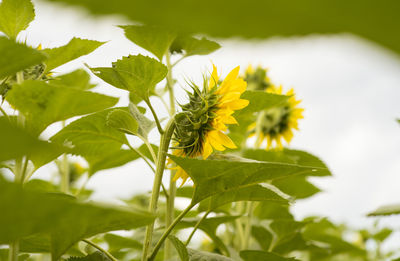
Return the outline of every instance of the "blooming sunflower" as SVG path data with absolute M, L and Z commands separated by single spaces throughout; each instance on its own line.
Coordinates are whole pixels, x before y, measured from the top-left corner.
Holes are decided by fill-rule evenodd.
M 250 65 L 249 65 L 246 70 L 244 77 L 244 79 L 247 83 L 247 90 L 264 91 L 273 86 L 267 74 L 267 70 L 259 66 L 255 69 Z
M 189 157 L 193 158 L 200 157 L 207 159 L 214 150 L 223 151 L 227 148 L 236 148 L 236 146 L 230 138 L 224 133 L 227 129 L 227 124 L 237 124 L 236 119 L 231 115 L 236 111 L 248 106 L 249 100 L 240 99 L 241 94 L 246 90 L 247 83 L 244 80 L 238 77 L 239 71 L 239 67 L 237 67 L 230 72 L 223 81 L 219 85 L 219 77 L 215 65 L 213 65 L 213 71 L 209 80 L 205 79 L 202 90 L 196 85 L 191 82 L 192 93 L 188 92 L 189 98 L 189 104 L 181 105 L 182 111 L 176 117 L 176 126 L 174 136 L 174 155 Z M 175 180 L 182 178 L 184 184 L 188 177 L 187 173 L 179 167 L 176 168 Z
M 256 147 L 259 147 L 266 138 L 267 142 L 267 149 L 271 149 L 274 141 L 278 149 L 283 149 L 282 139 L 286 141 L 289 145 L 293 137 L 293 129 L 298 130 L 298 120 L 302 118 L 304 109 L 297 106 L 302 101 L 296 99 L 295 94 L 293 89 L 291 89 L 285 94 L 291 97 L 283 105 L 271 108 L 260 112 L 256 123 L 249 126 L 251 135 L 256 135 Z M 276 87 L 272 85 L 266 92 L 277 94 L 282 94 L 282 86 Z

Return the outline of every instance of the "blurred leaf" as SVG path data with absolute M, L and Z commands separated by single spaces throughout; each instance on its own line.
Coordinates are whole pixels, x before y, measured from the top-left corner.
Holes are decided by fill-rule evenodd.
M 41 155 L 49 153 L 60 153 L 63 151 L 61 147 L 49 143 L 45 141 L 42 141 L 34 137 L 25 130 L 16 126 L 8 121 L 5 117 L 0 117 L 0 148 L 7 148 L 5 149 L 0 149 L 0 161 L 19 158 L 23 156 L 27 155 L 31 157 L 41 157 Z
M 109 258 L 103 253 L 99 251 L 97 251 L 84 257 L 70 257 L 65 261 L 113 261 Z
M 162 1 L 152 2 L 133 0 L 121 0 L 110 5 L 107 0 L 47 0 L 53 2 L 61 2 L 85 7 L 95 14 L 121 14 L 134 21 L 161 26 L 183 32 L 202 33 L 222 38 L 226 38 L 234 36 L 266 38 L 273 36 L 299 36 L 311 34 L 335 34 L 345 32 L 353 33 L 392 49 L 400 53 L 400 36 L 397 32 L 400 25 L 400 18 L 398 14 L 400 2 L 396 0 L 390 0 L 383 2 L 371 0 L 360 0 L 352 1 L 340 0 L 329 2 L 316 0 L 286 1 L 268 1 L 248 0 L 244 5 L 242 1 L 236 0 L 230 1 L 228 5 L 225 1 L 204 0 L 200 2 L 194 1 L 175 0 L 166 2 Z
M 232 261 L 234 260 L 225 256 L 220 255 L 213 253 L 202 251 L 200 251 L 188 248 L 189 258 L 190 261 Z
M 107 115 L 112 111 L 118 109 L 127 109 L 125 108 L 112 108 L 97 112 L 81 118 L 71 123 L 64 128 L 52 137 L 51 140 L 60 144 L 68 144 L 72 146 L 72 153 L 88 158 L 92 163 L 96 161 L 96 157 L 106 157 L 110 156 L 110 153 L 117 153 L 120 149 L 122 145 L 127 143 L 127 140 L 124 134 L 106 125 Z
M 185 245 L 176 237 L 172 235 L 169 235 L 168 238 L 173 244 L 179 255 L 181 261 L 189 261 L 189 256 L 188 251 Z
M 252 235 L 258 243 L 263 250 L 268 251 L 272 242 L 273 238 L 273 236 L 270 231 L 268 231 L 265 227 L 261 226 L 252 226 L 251 233 Z
M 89 174 L 90 176 L 94 175 L 98 171 L 117 167 L 122 166 L 126 164 L 139 158 L 140 156 L 135 152 L 131 150 L 127 150 L 121 149 L 122 150 L 112 151 L 107 154 L 100 154 L 96 156 L 87 156 L 85 157 L 89 164 Z
M 283 204 L 265 201 L 266 202 L 263 201 L 258 203 L 254 210 L 254 216 L 261 220 L 276 219 L 294 219 L 292 215 L 289 211 L 288 205 L 283 205 Z
M 167 51 L 175 37 L 175 34 L 171 31 L 166 30 L 160 27 L 148 26 L 131 25 L 127 26 L 118 26 L 123 29 L 127 38 L 134 43 L 155 55 L 161 62 L 163 57 Z
M 25 30 L 34 19 L 35 17 L 35 12 L 33 4 L 30 0 L 3 0 L 0 6 L 0 31 L 4 32 L 8 37 L 12 39 L 16 39 L 20 31 Z
M 132 249 L 132 248 L 141 250 L 143 247 L 142 243 L 133 239 L 126 237 L 121 236 L 114 234 L 112 234 L 108 233 L 104 235 L 104 239 L 107 243 L 109 247 L 109 251 L 111 252 L 118 251 L 122 249 Z
M 297 235 L 306 224 L 306 222 L 299 222 L 292 219 L 276 219 L 278 220 L 273 220 L 271 224 L 270 225 L 271 230 L 273 231 L 274 235 L 273 247 L 275 248 L 280 245 L 290 241 L 292 239 Z
M 0 251 L 0 260 L 9 260 L 9 249 L 7 248 L 1 248 Z M 20 254 L 18 257 L 18 261 L 23 261 L 27 260 L 30 256 L 29 254 Z
M 117 109 L 116 110 L 112 110 L 107 116 L 107 125 L 120 131 L 127 134 L 136 135 L 138 132 L 138 127 L 139 129 L 138 123 L 129 112 L 123 110 Z
M 0 208 L 2 211 L 0 218 L 0 244 L 6 244 L 25 237 L 39 233 L 51 233 L 52 256 L 55 260 L 76 242 L 83 238 L 87 238 L 100 233 L 116 230 L 137 228 L 151 223 L 154 219 L 150 214 L 143 212 L 136 212 L 130 211 L 120 208 L 115 208 L 91 204 L 87 204 L 79 203 L 69 198 L 47 193 L 42 193 L 25 190 L 14 184 L 3 181 L 0 181 L 0 198 L 14 200 L 4 200 L 0 201 Z
M 245 250 L 240 252 L 240 257 L 245 261 L 256 261 L 254 260 L 261 261 L 294 261 L 299 260 L 294 258 L 289 258 L 283 257 L 273 253 L 269 252 L 260 251 L 256 250 Z
M 35 253 L 49 253 L 51 250 L 50 241 L 50 237 L 47 235 L 34 235 L 21 239 L 20 242 L 20 252 Z
M 324 168 L 311 166 L 305 166 L 297 164 L 292 164 L 273 162 L 275 163 L 248 160 L 240 162 L 238 161 L 214 160 L 203 160 L 179 157 L 172 155 L 168 155 L 172 160 L 185 170 L 195 183 L 195 192 L 192 201 L 193 204 L 200 202 L 202 200 L 219 193 L 236 190 L 263 182 L 280 178 L 280 179 L 295 175 L 299 175 L 305 172 L 310 172 L 314 169 L 319 170 L 312 172 L 318 175 L 320 170 L 322 175 Z
M 90 76 L 85 70 L 81 69 L 78 69 L 66 74 L 60 75 L 51 80 L 51 84 L 55 86 L 64 86 L 73 88 L 81 90 L 88 90 L 93 88 L 97 85 L 90 83 Z
M 86 55 L 92 52 L 99 47 L 105 43 L 102 42 L 91 40 L 76 38 L 72 38 L 69 43 L 63 46 L 55 48 L 44 49 L 43 52 L 48 55 L 48 59 L 46 62 L 46 71 L 44 72 L 48 72 L 51 70 L 78 58 L 84 55 Z
M 206 55 L 211 53 L 219 49 L 221 46 L 217 43 L 213 41 L 209 40 L 204 37 L 200 39 L 187 35 L 180 35 L 173 41 L 170 50 L 173 54 L 175 52 L 180 53 L 184 52 L 183 54 L 184 56 L 201 55 Z
M 146 139 L 149 133 L 156 125 L 153 121 L 150 120 L 142 114 L 136 105 L 131 102 L 129 104 L 129 110 L 131 114 L 136 120 L 139 125 L 137 135 L 138 135 Z
M 321 191 L 318 187 L 315 186 L 306 179 L 307 178 L 302 175 L 298 175 L 300 176 L 295 176 L 285 179 L 273 181 L 272 184 L 278 188 L 283 192 L 297 199 L 301 199 L 310 197 Z
M 382 229 L 376 233 L 373 234 L 373 238 L 378 241 L 381 242 L 382 242 L 388 238 L 393 232 L 393 230 L 388 228 L 384 228 Z
M 288 204 L 288 201 L 269 189 L 266 188 L 260 185 L 253 185 L 245 187 L 220 193 L 210 198 L 210 202 L 209 209 L 213 210 L 228 203 L 240 201 L 269 201 L 282 204 Z
M 46 59 L 46 56 L 40 52 L 31 48 L 30 48 L 23 44 L 17 43 L 4 37 L 0 37 L 0 54 L 1 52 L 0 61 L 0 79 L 5 77 L 16 73 L 31 66 L 38 64 L 42 62 Z M 15 0 L 9 0 L 5 2 L 12 2 Z M 1 14 L 0 19 L 2 19 Z M 14 2 L 18 2 L 17 0 Z
M 374 211 L 368 214 L 368 216 L 384 216 L 389 215 L 400 214 L 400 204 L 391 204 L 393 205 L 388 205 L 382 206 L 377 209 Z
M 153 58 L 141 55 L 131 56 L 125 57 L 113 63 L 111 68 L 106 67 L 90 68 L 93 73 L 101 79 L 117 88 L 127 90 L 136 96 L 141 98 L 143 100 L 147 100 L 149 96 L 155 93 L 155 87 L 157 83 L 164 79 L 167 74 L 167 67 Z
M 27 126 L 32 128 L 34 133 L 38 135 L 48 126 L 52 123 L 68 119 L 72 117 L 90 113 L 110 107 L 116 104 L 118 99 L 113 97 L 91 92 L 79 90 L 63 86 L 53 86 L 44 82 L 38 81 L 25 81 L 20 85 L 15 85 L 7 96 L 7 100 L 25 116 L 28 122 Z

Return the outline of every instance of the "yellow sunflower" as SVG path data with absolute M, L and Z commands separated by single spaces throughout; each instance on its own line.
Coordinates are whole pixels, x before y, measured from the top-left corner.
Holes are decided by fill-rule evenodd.
M 244 79 L 247 83 L 247 90 L 253 90 L 264 91 L 273 86 L 270 79 L 267 74 L 268 70 L 258 66 L 255 70 L 250 64 L 245 71 Z
M 265 110 L 259 113 L 257 122 L 250 126 L 250 130 L 251 134 L 256 136 L 256 147 L 260 146 L 264 140 L 267 140 L 267 149 L 272 148 L 274 141 L 278 149 L 283 149 L 282 140 L 283 139 L 289 144 L 293 137 L 293 129 L 298 130 L 298 120 L 302 118 L 304 109 L 297 106 L 302 101 L 296 99 L 295 94 L 293 89 L 291 89 L 285 94 L 290 97 L 285 104 Z M 268 93 L 282 94 L 282 86 L 276 87 L 273 85 L 265 91 L 270 92 Z
M 191 87 L 194 93 L 188 93 L 189 97 L 189 104 L 181 105 L 182 111 L 176 117 L 176 127 L 174 135 L 174 155 L 189 157 L 193 158 L 201 156 L 203 159 L 207 159 L 214 150 L 223 151 L 227 148 L 236 148 L 236 146 L 230 138 L 224 133 L 227 129 L 227 124 L 237 124 L 236 120 L 232 115 L 234 111 L 239 110 L 247 106 L 250 101 L 239 98 L 246 89 L 247 83 L 238 76 L 240 67 L 237 67 L 230 72 L 223 81 L 219 85 L 219 78 L 216 67 L 213 64 L 213 71 L 209 80 L 205 79 L 202 90 L 192 82 Z M 183 185 L 189 176 L 182 168 L 176 167 L 175 181 L 182 177 L 182 183 Z

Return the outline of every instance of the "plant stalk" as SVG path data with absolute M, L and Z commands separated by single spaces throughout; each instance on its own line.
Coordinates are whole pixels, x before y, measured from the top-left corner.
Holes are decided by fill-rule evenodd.
M 165 131 L 161 136 L 161 139 L 157 158 L 156 171 L 155 176 L 149 209 L 150 213 L 155 215 L 156 213 L 159 196 L 162 179 L 165 166 L 166 159 L 169 146 L 175 127 L 175 123 L 174 118 L 171 118 L 167 124 Z M 152 240 L 152 236 L 154 228 L 154 222 L 147 226 L 142 256 L 142 261 L 147 260 L 147 257 L 150 250 Z
M 196 223 L 194 227 L 185 244 L 185 246 L 189 246 L 188 245 L 190 242 L 195 233 L 199 226 L 206 218 L 210 213 L 211 212 L 210 210 L 206 212 L 200 220 Z
M 114 261 L 118 261 L 115 257 L 111 255 L 108 251 L 102 248 L 96 244 L 89 240 L 83 239 L 82 241 L 90 245 L 106 255 L 110 260 Z

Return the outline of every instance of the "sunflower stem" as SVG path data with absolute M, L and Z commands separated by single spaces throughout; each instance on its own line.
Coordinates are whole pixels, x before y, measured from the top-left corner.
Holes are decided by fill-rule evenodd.
M 166 62 L 168 70 L 167 77 L 166 76 L 167 81 L 167 85 L 169 93 L 170 105 L 170 114 L 173 115 L 175 114 L 175 109 L 176 111 L 175 104 L 175 99 L 173 86 L 174 84 L 172 74 L 172 67 L 170 59 L 170 54 L 168 51 L 166 54 Z
M 106 250 L 101 247 L 93 242 L 89 240 L 83 239 L 82 241 L 95 248 L 106 255 L 110 260 L 114 261 L 118 261 L 115 257 Z
M 168 236 L 172 231 L 174 228 L 181 220 L 196 204 L 191 203 L 191 204 L 178 215 L 172 223 L 163 234 L 157 243 L 155 247 L 147 261 L 153 261 L 155 258 L 161 246 Z
M 210 210 L 206 212 L 200 220 L 196 223 L 194 227 L 185 244 L 185 246 L 189 246 L 188 245 L 190 242 L 195 233 L 199 226 L 206 218 L 210 213 L 211 212 Z
M 161 139 L 157 158 L 156 171 L 155 176 L 149 208 L 150 213 L 155 215 L 156 213 L 158 202 L 159 197 L 160 189 L 162 182 L 163 173 L 165 168 L 165 163 L 169 146 L 175 127 L 175 122 L 173 116 L 169 121 L 166 127 L 165 132 L 161 135 Z M 142 261 L 146 261 L 151 246 L 153 230 L 154 230 L 154 222 L 147 226 L 143 249 L 142 257 Z

